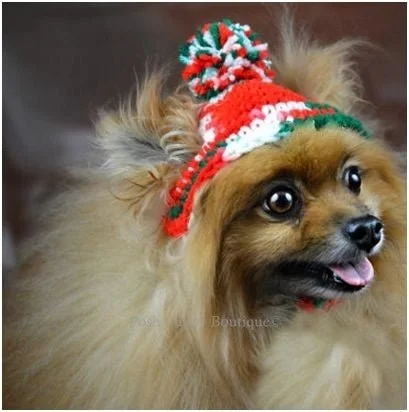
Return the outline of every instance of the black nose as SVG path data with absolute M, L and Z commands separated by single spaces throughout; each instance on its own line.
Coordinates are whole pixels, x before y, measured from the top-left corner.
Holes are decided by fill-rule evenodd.
M 347 222 L 344 227 L 344 232 L 346 236 L 356 244 L 358 248 L 367 252 L 370 252 L 373 247 L 379 243 L 382 237 L 382 233 L 383 225 L 381 221 L 377 218 L 370 215 L 365 216 L 353 219 Z

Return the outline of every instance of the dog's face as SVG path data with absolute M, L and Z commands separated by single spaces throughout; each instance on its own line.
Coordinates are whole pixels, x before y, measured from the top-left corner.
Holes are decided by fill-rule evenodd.
M 351 132 L 336 128 L 319 131 L 306 128 L 297 131 L 290 137 L 276 145 L 266 145 L 244 156 L 222 170 L 202 193 L 196 204 L 194 230 L 203 250 L 212 247 L 211 242 L 216 243 L 215 251 L 216 295 L 230 292 L 230 297 L 240 292 L 250 301 L 262 300 L 274 295 L 297 297 L 333 298 L 355 294 L 368 288 L 375 278 L 371 258 L 379 254 L 388 236 L 388 217 L 394 208 L 394 172 L 389 159 L 378 144 L 364 139 Z

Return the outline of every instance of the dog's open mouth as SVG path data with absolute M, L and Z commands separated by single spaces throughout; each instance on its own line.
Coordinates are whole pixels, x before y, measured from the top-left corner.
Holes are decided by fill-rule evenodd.
M 314 286 L 327 289 L 331 289 L 338 292 L 356 292 L 367 286 L 373 281 L 374 275 L 374 270 L 372 265 L 368 258 L 365 257 L 357 262 L 348 262 L 344 264 L 331 264 L 327 265 L 315 262 L 285 262 L 280 265 L 280 272 L 288 276 L 306 279 L 310 279 Z

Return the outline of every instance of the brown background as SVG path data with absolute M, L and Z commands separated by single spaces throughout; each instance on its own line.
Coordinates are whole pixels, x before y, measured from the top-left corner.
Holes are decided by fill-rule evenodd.
M 42 198 L 59 184 L 58 171 L 65 165 L 82 164 L 86 162 L 92 134 L 92 116 L 95 109 L 126 94 L 137 75 L 143 74 L 147 60 L 158 63 L 171 63 L 173 79 L 177 78 L 179 68 L 176 62 L 177 47 L 200 25 L 207 21 L 228 17 L 239 22 L 249 24 L 273 46 L 276 33 L 274 21 L 279 11 L 279 4 L 265 3 L 244 3 L 80 4 L 3 4 L 3 263 L 3 269 L 8 270 L 15 265 L 14 248 L 27 231 L 31 217 L 36 215 Z M 374 103 L 380 118 L 392 126 L 387 136 L 393 146 L 399 150 L 406 151 L 406 3 L 299 3 L 294 9 L 297 25 L 308 25 L 315 38 L 324 43 L 332 42 L 344 37 L 363 37 L 383 48 L 384 52 L 373 52 L 358 57 L 359 70 L 364 79 L 366 98 Z

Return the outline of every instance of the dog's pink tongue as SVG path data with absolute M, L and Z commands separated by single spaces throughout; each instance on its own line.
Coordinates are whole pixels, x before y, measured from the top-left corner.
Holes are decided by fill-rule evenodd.
M 354 266 L 350 264 L 343 266 L 330 266 L 335 275 L 348 284 L 354 286 L 364 286 L 368 284 L 373 280 L 374 276 L 374 270 L 372 265 L 370 261 L 365 257 L 363 260 Z

